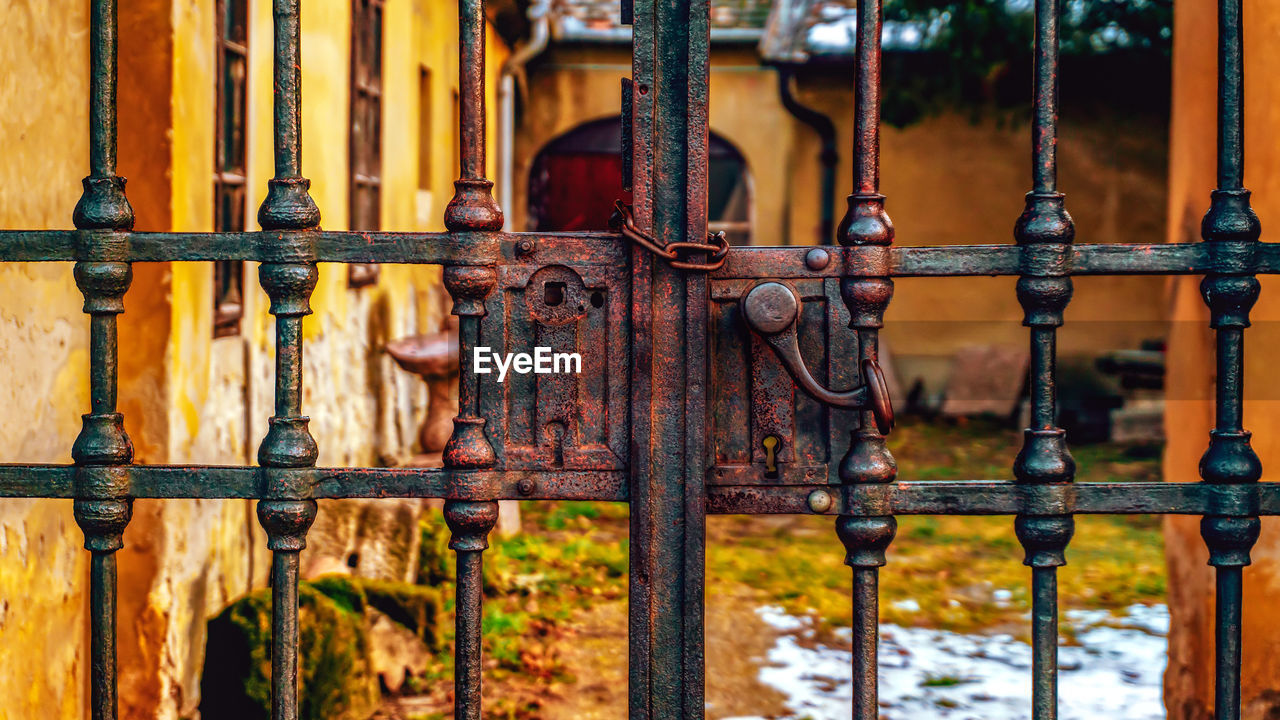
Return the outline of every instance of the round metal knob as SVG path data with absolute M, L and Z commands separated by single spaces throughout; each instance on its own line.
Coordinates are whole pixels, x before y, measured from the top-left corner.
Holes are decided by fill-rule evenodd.
M 748 325 L 754 330 L 764 335 L 773 335 L 785 330 L 793 325 L 798 315 L 798 302 L 793 292 L 786 286 L 777 282 L 766 282 L 757 285 L 749 292 L 743 301 L 742 306 Z

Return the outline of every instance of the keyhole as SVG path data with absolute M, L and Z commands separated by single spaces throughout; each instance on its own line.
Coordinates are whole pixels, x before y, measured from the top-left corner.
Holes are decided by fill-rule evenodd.
M 544 427 L 544 434 L 547 442 L 551 445 L 553 457 L 552 462 L 553 467 L 563 467 L 564 463 L 564 438 L 566 430 L 564 423 L 557 421 L 548 422 Z
M 766 462 L 765 475 L 769 478 L 776 478 L 778 475 L 778 470 L 776 462 L 777 451 L 781 442 L 777 436 L 773 435 L 767 435 L 762 440 L 762 445 L 766 454 Z
M 546 306 L 551 307 L 559 306 L 564 300 L 566 284 L 562 282 L 549 281 L 544 283 L 544 302 Z

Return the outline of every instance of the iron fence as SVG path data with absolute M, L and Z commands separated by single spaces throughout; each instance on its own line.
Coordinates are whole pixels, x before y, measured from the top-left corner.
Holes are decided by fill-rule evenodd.
M 272 717 L 298 717 L 298 562 L 320 498 L 442 497 L 457 559 L 456 717 L 480 718 L 481 562 L 500 499 L 615 501 L 631 503 L 630 718 L 662 720 L 703 717 L 703 524 L 707 513 L 831 514 L 853 573 L 853 717 L 877 718 L 878 578 L 900 514 L 1013 515 L 1033 587 L 1033 718 L 1056 717 L 1058 609 L 1056 580 L 1078 513 L 1169 513 L 1198 515 L 1217 579 L 1216 717 L 1239 718 L 1241 582 L 1263 515 L 1280 514 L 1280 490 L 1260 480 L 1261 466 L 1242 424 L 1243 332 L 1260 287 L 1255 275 L 1280 272 L 1280 250 L 1263 242 L 1243 184 L 1242 0 L 1220 0 L 1218 186 L 1212 195 L 1200 244 L 1073 246 L 1073 226 L 1056 183 L 1059 0 L 1036 0 L 1032 186 L 1012 243 L 964 247 L 897 247 L 879 187 L 880 1 L 858 6 L 854 190 L 834 244 L 820 247 L 733 247 L 711 273 L 672 266 L 617 234 L 505 233 L 485 169 L 483 0 L 460 0 L 461 175 L 441 233 L 324 231 L 301 167 L 299 0 L 274 0 L 275 171 L 254 232 L 135 232 L 123 178 L 116 175 L 116 0 L 91 0 L 90 172 L 74 214 L 74 231 L 0 231 L 0 260 L 72 262 L 91 327 L 91 408 L 73 448 L 74 465 L 0 465 L 0 497 L 71 498 L 91 556 L 91 716 L 116 718 L 116 558 L 135 498 L 255 498 L 273 557 Z M 316 468 L 318 449 L 302 410 L 302 324 L 321 262 L 440 264 L 454 304 L 464 359 L 479 344 L 506 348 L 539 339 L 584 353 L 583 376 L 556 382 L 500 386 L 462 366 L 458 416 L 441 468 Z M 1197 484 L 1073 483 L 1074 465 L 1055 417 L 1055 334 L 1071 295 L 1073 275 L 1199 274 L 1217 340 L 1216 418 Z M 135 262 L 255 260 L 276 326 L 275 410 L 254 467 L 137 466 L 117 403 L 117 326 Z M 1008 481 L 924 482 L 901 480 L 883 439 L 893 414 L 877 393 L 877 333 L 893 291 L 893 277 L 1015 276 L 1031 346 L 1031 424 Z M 709 3 L 636 0 L 631 91 L 627 93 L 635 227 L 657 245 L 698 255 L 705 247 Z M 775 437 L 767 464 L 757 440 Z M 563 294 L 542 295 L 539 283 L 555 282 Z M 726 421 L 749 428 L 742 438 L 724 429 Z M 860 384 L 851 392 L 831 391 L 831 384 Z M 822 333 L 806 324 L 824 318 Z

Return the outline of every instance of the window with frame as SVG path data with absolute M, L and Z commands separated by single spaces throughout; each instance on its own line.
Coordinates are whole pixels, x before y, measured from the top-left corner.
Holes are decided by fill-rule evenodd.
M 382 69 L 383 0 L 352 0 L 351 84 L 349 154 L 350 177 L 349 186 L 349 213 L 351 230 L 380 230 Z M 356 288 L 377 282 L 379 270 L 376 264 L 350 264 L 349 269 L 349 285 Z
M 216 0 L 216 118 L 215 123 L 214 230 L 220 232 L 237 232 L 246 230 L 246 175 L 248 0 Z M 214 262 L 214 337 L 238 335 L 244 311 L 243 298 L 244 262 L 222 260 Z

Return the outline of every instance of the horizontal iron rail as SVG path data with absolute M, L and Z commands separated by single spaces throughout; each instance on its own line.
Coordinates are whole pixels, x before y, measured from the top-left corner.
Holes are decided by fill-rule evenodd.
M 1159 514 L 1239 516 L 1280 514 L 1280 483 L 1258 483 L 1247 487 L 1191 483 L 1137 482 L 1123 483 L 1077 483 L 1046 485 L 1021 484 L 1009 481 L 928 481 L 854 485 L 764 486 L 709 486 L 706 512 L 714 514 L 815 514 L 814 506 L 824 509 L 818 514 L 864 516 L 905 515 L 978 515 Z M 820 502 L 815 502 L 815 493 L 826 493 Z
M 95 260 L 141 262 L 237 260 L 265 262 L 303 262 L 468 265 L 493 265 L 503 263 L 504 252 L 509 260 L 520 246 L 536 246 L 540 240 L 610 240 L 622 242 L 621 236 L 607 233 L 403 232 L 345 231 L 158 232 L 53 230 L 0 230 L 0 262 L 62 262 Z
M 513 262 L 520 247 L 536 246 L 540 240 L 581 240 L 624 243 L 622 236 L 608 233 L 403 232 L 339 231 L 166 232 L 127 232 L 64 230 L 0 230 L 0 261 L 45 262 L 102 261 L 147 262 L 237 260 L 251 261 L 466 265 L 493 265 Z M 1280 243 L 1259 242 L 1246 249 L 1213 247 L 1207 242 L 1165 244 L 1110 244 L 1074 245 L 1061 252 L 1007 245 L 860 247 L 814 246 L 739 246 L 731 249 L 725 264 L 712 278 L 770 278 L 849 277 L 884 274 L 873 267 L 887 260 L 889 277 L 924 277 L 1052 275 L 1178 275 L 1216 273 L 1243 274 L 1280 274 Z M 810 258 L 815 250 L 827 254 L 822 267 L 815 267 Z M 100 242 L 105 234 L 111 242 Z
M 629 498 L 626 474 L 620 471 L 463 471 L 435 468 L 268 468 L 245 466 L 136 465 L 113 468 L 79 468 L 69 465 L 5 465 L 0 465 L 0 498 L 78 498 L 77 486 L 92 486 L 100 473 L 122 473 L 126 479 L 126 497 L 164 499 L 440 498 L 463 500 L 511 499 L 625 501 Z
M 141 465 L 118 468 L 79 468 L 68 465 L 28 465 L 0 464 L 0 498 L 76 498 L 77 473 L 91 482 L 94 471 L 124 472 L 128 480 L 128 497 L 161 499 L 282 498 L 438 498 L 464 500 L 530 499 L 628 502 L 629 492 L 627 474 L 619 471 L 455 471 L 438 468 L 262 468 L 258 467 Z M 1236 484 L 1140 482 L 1033 485 L 994 480 L 967 481 L 901 481 L 889 484 L 835 485 L 708 486 L 707 513 L 718 514 L 946 515 L 1167 514 L 1236 516 L 1280 514 L 1280 483 Z M 815 493 L 826 493 L 825 503 L 815 504 Z M 268 480 L 275 493 L 267 494 Z
M 884 247 L 870 246 L 841 247 L 827 246 L 757 246 L 732 248 L 723 268 L 712 274 L 711 278 L 782 278 L 875 276 L 912 277 L 1006 276 L 1035 275 L 1189 275 L 1209 273 L 1255 274 L 1280 274 L 1280 243 L 1260 243 L 1240 251 L 1235 248 L 1214 248 L 1205 243 L 1147 244 L 1090 244 L 1069 246 L 1062 250 L 1011 245 L 903 246 Z

